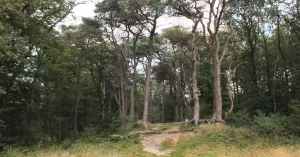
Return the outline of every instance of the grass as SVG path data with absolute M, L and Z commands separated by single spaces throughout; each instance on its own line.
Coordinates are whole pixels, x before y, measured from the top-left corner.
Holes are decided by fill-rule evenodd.
M 170 139 L 163 141 L 161 145 L 161 150 L 166 150 L 172 148 L 171 157 L 241 157 L 239 156 L 248 157 L 300 157 L 300 144 L 287 144 L 288 142 L 279 137 L 262 137 L 250 130 L 245 128 L 235 128 L 227 126 L 204 125 L 196 128 L 199 132 L 195 133 L 188 133 L 181 136 L 176 144 Z M 141 137 L 134 137 L 117 141 L 112 141 L 108 139 L 103 139 L 103 137 L 91 136 L 88 137 L 82 138 L 76 141 L 66 141 L 58 145 L 59 144 L 42 148 L 44 147 L 37 146 L 33 148 L 9 148 L 4 152 L 0 153 L 0 157 L 70 157 L 154 157 L 155 155 L 143 151 L 143 148 L 141 142 Z M 160 125 L 160 129 L 165 127 Z
M 161 146 L 160 150 L 162 151 L 172 148 L 174 145 L 174 141 L 171 139 L 167 139 L 161 142 Z
M 151 153 L 142 152 L 142 146 L 139 138 L 134 138 L 132 139 L 128 139 L 116 142 L 107 142 L 109 141 L 104 142 L 102 141 L 98 143 L 96 141 L 92 141 L 84 139 L 79 140 L 70 144 L 69 148 L 65 148 L 63 144 L 59 145 L 50 146 L 45 148 L 38 149 L 26 150 L 18 148 L 9 148 L 6 152 L 0 153 L 0 156 L 7 157 L 153 157 Z
M 278 139 L 275 138 L 271 139 L 266 137 L 260 137 L 259 135 L 248 129 L 242 128 L 235 128 L 227 126 L 204 125 L 198 128 L 198 133 L 194 134 L 187 134 L 180 137 L 179 141 L 171 154 L 172 157 L 192 157 L 196 156 L 203 157 L 241 157 L 239 156 L 248 157 L 254 157 L 258 156 L 263 157 L 296 157 L 300 156 L 300 149 L 299 145 L 289 145 L 283 144 L 279 137 Z

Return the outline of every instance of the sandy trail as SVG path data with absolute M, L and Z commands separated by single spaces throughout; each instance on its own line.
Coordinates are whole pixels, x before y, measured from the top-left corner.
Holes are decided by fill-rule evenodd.
M 168 155 L 172 150 L 170 149 L 164 150 L 160 150 L 161 148 L 161 144 L 164 140 L 169 139 L 170 139 L 175 143 L 177 142 L 179 137 L 182 133 L 178 132 L 179 133 L 167 133 L 170 132 L 179 131 L 180 127 L 178 126 L 173 126 L 165 131 L 161 134 L 157 134 L 151 135 L 144 137 L 143 141 L 142 142 L 144 148 L 143 150 L 157 155 L 158 156 Z

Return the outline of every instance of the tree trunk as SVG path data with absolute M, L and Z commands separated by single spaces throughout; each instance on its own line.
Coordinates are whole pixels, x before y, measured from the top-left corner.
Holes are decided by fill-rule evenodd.
M 183 62 L 180 67 L 181 68 L 180 79 L 181 80 L 180 83 L 181 81 L 180 88 L 181 88 L 180 93 L 181 98 L 180 113 L 180 119 L 182 120 L 185 118 L 183 117 L 184 115 L 185 99 L 185 80 L 184 67 Z
M 162 112 L 161 110 L 162 114 L 161 113 L 162 118 L 161 116 L 162 119 L 161 120 L 163 124 L 165 121 L 165 114 L 164 116 L 165 108 L 166 99 L 165 92 L 166 89 L 165 84 L 163 80 L 162 87 L 163 85 L 162 90 Z
M 131 88 L 130 99 L 131 99 L 130 102 L 131 100 L 130 113 L 130 118 L 134 118 L 135 114 L 135 98 L 134 100 L 135 94 L 136 78 L 136 70 L 137 64 L 135 61 L 133 76 L 133 80 Z
M 253 91 L 254 96 L 257 96 L 258 94 L 258 85 L 257 76 L 256 69 L 255 58 L 255 54 L 254 50 L 249 50 L 251 51 L 250 53 L 251 69 L 252 74 L 251 75 L 253 83 L 254 86 L 252 87 L 254 88 Z
M 112 109 L 112 96 L 114 95 L 110 94 L 109 104 L 108 113 L 109 111 L 109 116 L 111 119 Z
M 144 98 L 144 103 L 143 120 L 143 126 L 146 127 L 147 127 L 148 119 L 148 112 L 149 102 L 149 98 L 150 94 L 149 93 L 150 89 L 151 69 L 152 60 L 152 56 L 151 52 L 149 53 L 148 54 L 148 62 L 146 75 L 145 90 L 144 95 L 145 93 Z
M 151 28 L 149 39 L 148 56 L 148 60 L 146 76 L 145 88 L 144 99 L 144 103 L 143 120 L 143 126 L 146 127 L 147 127 L 148 119 L 148 114 L 149 100 L 150 92 L 149 94 L 150 88 L 151 75 L 152 61 L 153 41 L 156 29 L 157 23 L 157 18 L 159 17 L 155 17 L 153 21 L 152 30 Z
M 214 84 L 214 98 L 213 102 L 214 106 L 214 112 L 215 120 L 218 121 L 222 121 L 222 104 L 221 87 L 221 73 L 220 71 L 221 67 L 221 63 L 218 56 L 218 52 L 214 54 L 213 59 L 213 66 L 214 70 L 213 75 L 214 73 L 214 80 L 213 78 Z
M 193 118 L 195 121 L 195 125 L 198 125 L 198 123 L 200 116 L 200 109 L 198 93 L 197 76 L 197 57 L 196 52 L 197 54 L 195 42 L 196 40 L 196 36 L 194 31 L 192 34 L 193 39 L 192 40 L 192 68 L 193 66 L 192 75 L 192 84 L 193 92 L 194 108 L 194 113 Z
M 76 87 L 75 100 L 74 115 L 74 127 L 73 125 L 74 129 L 74 137 L 77 138 L 78 136 L 78 128 L 77 121 L 78 115 L 78 111 L 79 95 L 79 87 L 80 79 L 79 77 L 81 76 L 77 76 Z
M 174 121 L 176 121 L 177 122 L 179 118 L 179 106 L 180 100 L 178 92 L 179 93 L 178 85 L 179 87 L 178 82 L 179 84 L 177 69 L 177 62 L 175 59 L 174 64 L 174 65 L 173 69 L 175 73 L 174 81 L 173 85 L 174 89 L 174 93 L 172 99 L 173 97 L 174 113 Z
M 121 59 L 121 57 L 118 53 L 119 68 L 120 72 L 120 76 L 119 80 L 120 78 L 121 94 L 121 99 L 120 104 L 121 102 L 121 117 L 124 117 L 126 114 L 126 105 L 125 94 L 124 79 L 123 74 L 124 76 L 123 71 L 124 73 L 122 64 Z

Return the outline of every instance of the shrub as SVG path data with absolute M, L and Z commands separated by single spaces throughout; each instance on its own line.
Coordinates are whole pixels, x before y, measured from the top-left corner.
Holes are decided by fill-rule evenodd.
M 240 111 L 228 113 L 225 118 L 227 124 L 233 125 L 238 127 L 243 126 L 247 126 L 251 125 L 251 119 L 249 114 L 247 110 L 240 110 Z
M 292 111 L 291 115 L 288 117 L 287 124 L 288 125 L 287 128 L 291 134 L 294 134 L 299 135 L 300 133 L 300 120 L 299 122 L 300 116 L 300 100 L 293 100 L 289 103 L 289 107 Z
M 259 133 L 263 135 L 283 135 L 284 133 L 284 124 L 286 120 L 284 116 L 280 116 L 279 114 L 271 114 L 268 116 L 266 116 L 266 114 L 259 111 L 258 110 L 258 115 L 254 116 L 253 122 L 253 126 L 252 128 Z

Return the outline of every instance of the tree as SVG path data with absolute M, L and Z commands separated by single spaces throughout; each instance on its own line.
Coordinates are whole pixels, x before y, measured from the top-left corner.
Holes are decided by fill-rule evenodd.
M 147 127 L 148 119 L 149 98 L 151 73 L 153 52 L 154 50 L 153 48 L 154 40 L 156 33 L 158 18 L 164 13 L 165 3 L 159 0 L 142 1 L 130 0 L 127 2 L 136 10 L 136 14 L 140 20 L 139 22 L 144 25 L 141 26 L 149 32 L 149 36 L 147 50 L 147 60 L 146 75 L 145 88 L 144 101 L 143 122 L 144 127 Z
M 221 122 L 222 120 L 222 99 L 221 90 L 222 92 L 221 85 L 221 69 L 222 63 L 224 59 L 227 54 L 227 47 L 231 38 L 232 34 L 232 18 L 229 12 L 228 11 L 228 1 L 219 1 L 213 0 L 208 2 L 209 8 L 208 21 L 205 27 L 204 21 L 205 20 L 201 19 L 201 23 L 203 31 L 203 35 L 205 39 L 208 51 L 211 53 L 213 60 L 213 77 L 214 75 L 213 82 L 214 97 L 213 101 L 214 107 L 214 112 L 215 118 L 217 122 Z M 222 24 L 225 20 L 225 14 L 229 15 L 228 30 L 229 31 L 227 36 L 224 40 L 222 48 L 221 47 L 220 35 L 221 33 L 220 28 Z M 207 37 L 207 31 L 209 36 Z
M 198 125 L 198 122 L 200 115 L 199 94 L 197 76 L 197 64 L 198 48 L 196 44 L 197 38 L 197 29 L 204 15 L 203 10 L 203 6 L 199 5 L 197 1 L 193 0 L 191 1 L 187 0 L 181 1 L 183 0 L 181 0 L 173 2 L 172 6 L 175 11 L 175 15 L 183 16 L 191 20 L 193 23 L 190 40 L 190 49 L 192 53 L 192 57 L 191 58 L 193 70 L 192 71 L 192 82 L 194 106 L 194 114 L 193 118 L 195 121 L 195 125 Z

